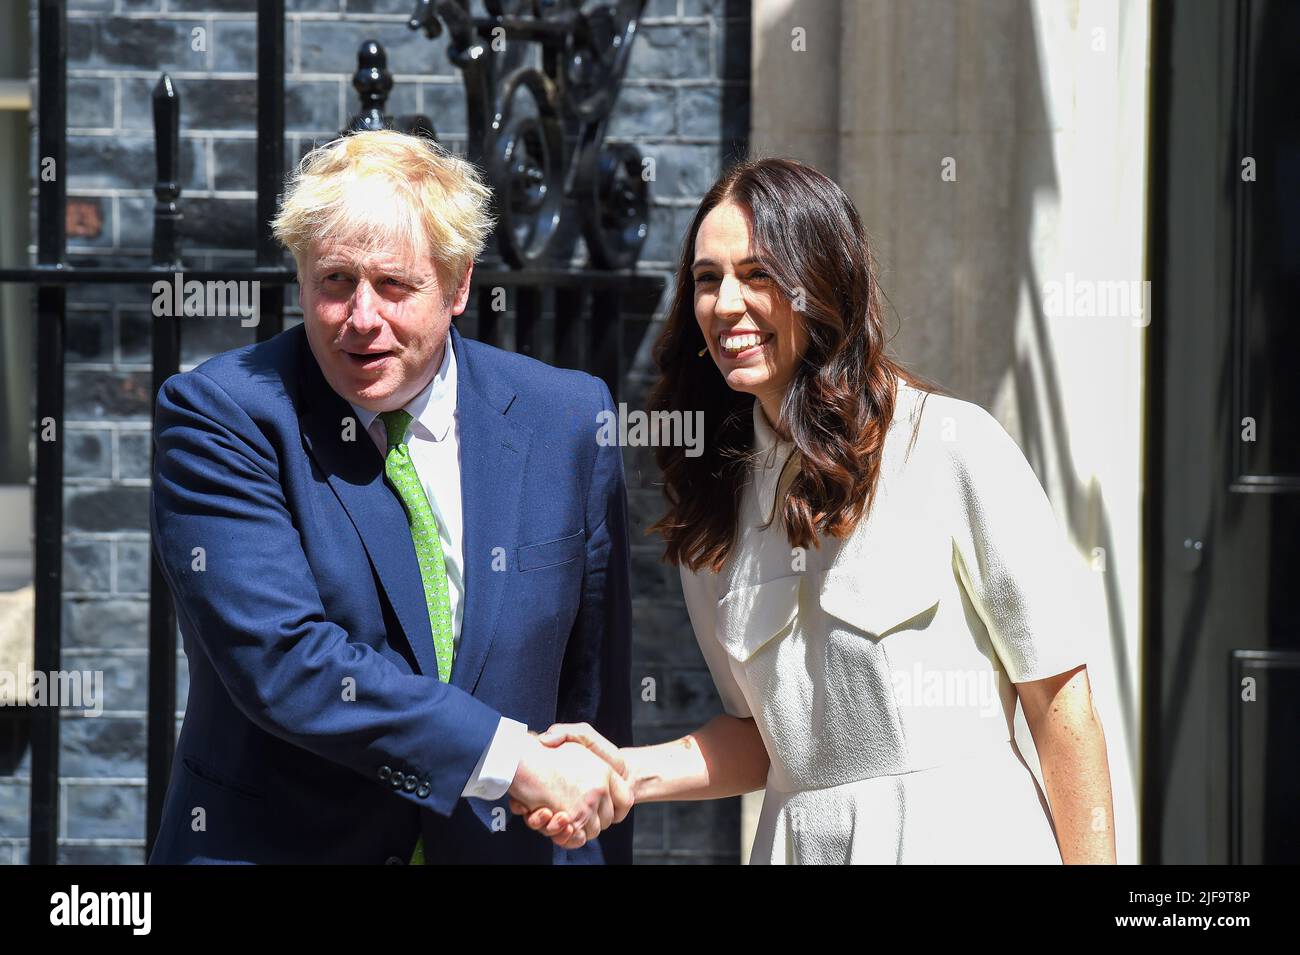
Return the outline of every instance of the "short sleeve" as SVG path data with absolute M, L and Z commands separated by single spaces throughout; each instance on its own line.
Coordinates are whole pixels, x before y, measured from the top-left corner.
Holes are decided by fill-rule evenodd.
M 717 636 L 717 574 L 707 570 L 693 572 L 683 564 L 680 569 L 684 600 L 695 635 L 726 713 L 737 718 L 750 718 L 753 714 L 731 669 L 730 659 Z
M 976 405 L 968 405 L 971 413 L 963 417 L 950 445 L 958 502 L 954 539 L 960 560 L 963 585 L 986 626 L 994 648 L 1013 683 L 1027 682 L 1066 672 L 1086 663 L 1089 642 L 1074 576 L 1080 563 L 1069 547 L 1045 491 L 1017 444 L 995 418 Z

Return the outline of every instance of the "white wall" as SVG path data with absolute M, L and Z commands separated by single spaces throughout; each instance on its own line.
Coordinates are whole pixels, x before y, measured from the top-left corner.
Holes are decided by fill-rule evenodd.
M 1021 443 L 1079 554 L 1078 574 L 1097 642 L 1089 670 L 1109 747 L 1120 862 L 1137 862 L 1141 523 L 1144 323 L 1140 295 L 1110 316 L 1084 315 L 1088 292 L 1104 297 L 1144 278 L 1149 26 L 1149 0 L 754 0 L 752 152 L 801 158 L 832 174 L 855 200 L 875 244 L 896 352 L 909 366 L 992 411 Z M 758 804 L 750 798 L 744 818 L 751 828 Z M 1021 718 L 1022 750 L 1034 751 Z M 956 181 L 944 180 L 945 159 Z

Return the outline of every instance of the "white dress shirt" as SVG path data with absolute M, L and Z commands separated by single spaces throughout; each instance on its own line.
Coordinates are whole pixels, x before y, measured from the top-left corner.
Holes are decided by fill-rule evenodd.
M 450 337 L 446 339 L 441 366 L 428 385 L 403 407 L 411 417 L 406 438 L 411 458 L 436 519 L 447 573 L 449 598 L 452 615 L 454 652 L 459 652 L 464 600 L 464 569 L 456 363 Z M 505 794 L 512 783 L 527 736 L 527 725 L 503 716 L 494 736 L 464 788 L 462 795 L 494 801 Z M 349 403 L 363 429 L 369 434 L 382 456 L 387 455 L 387 432 L 377 413 Z

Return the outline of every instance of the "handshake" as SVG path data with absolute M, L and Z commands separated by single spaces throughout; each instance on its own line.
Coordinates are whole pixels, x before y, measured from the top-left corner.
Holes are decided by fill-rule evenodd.
M 557 846 L 566 849 L 578 849 L 602 831 L 626 818 L 635 800 L 633 783 L 622 752 L 589 725 L 585 724 L 555 724 L 542 734 L 529 734 L 529 747 L 521 760 L 509 791 L 511 812 L 525 817 L 529 827 L 552 839 Z

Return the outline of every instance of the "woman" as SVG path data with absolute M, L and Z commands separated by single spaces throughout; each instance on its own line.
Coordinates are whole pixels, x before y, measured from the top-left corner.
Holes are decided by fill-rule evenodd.
M 867 240 L 853 204 L 829 178 L 798 162 L 767 158 L 734 167 L 705 196 L 684 245 L 674 301 L 655 354 L 662 374 L 649 403 L 655 411 L 705 411 L 705 451 L 693 458 L 682 448 L 658 448 L 670 509 L 654 527 L 666 540 L 665 559 L 679 566 L 690 620 L 727 712 L 679 741 L 618 750 L 586 726 L 553 726 L 543 741 L 578 740 L 598 752 L 630 780 L 637 802 L 721 798 L 766 787 L 751 862 L 1114 862 L 1110 785 L 1103 732 L 1095 714 L 1065 570 L 1068 558 L 1047 498 L 1016 444 L 986 411 L 927 386 L 889 358 Z M 1013 717 L 1018 697 L 1038 751 L 1047 799 L 1016 748 Z M 563 845 L 579 840 L 563 815 L 538 808 L 527 821 Z

